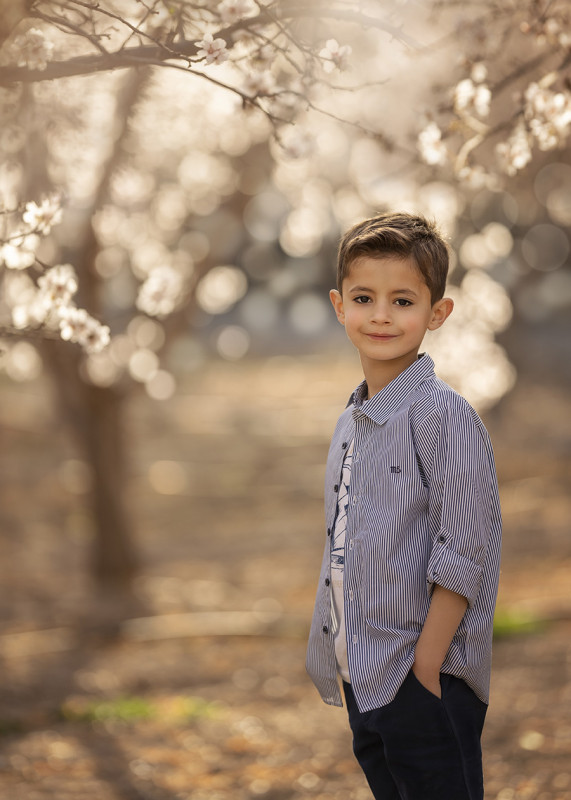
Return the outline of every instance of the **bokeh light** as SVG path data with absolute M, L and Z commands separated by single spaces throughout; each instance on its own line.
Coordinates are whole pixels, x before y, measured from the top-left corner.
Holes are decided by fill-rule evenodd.
M 145 316 L 137 315 L 129 323 L 127 329 L 129 335 L 137 347 L 150 349 L 155 351 L 160 349 L 163 345 L 165 341 L 165 334 L 164 329 L 161 324 Z
M 534 189 L 535 195 L 541 204 L 545 206 L 553 223 L 567 226 L 571 225 L 571 165 L 560 162 L 545 165 L 537 174 L 534 181 Z
M 247 203 L 243 213 L 244 224 L 249 234 L 256 240 L 263 242 L 274 242 L 278 237 L 282 220 L 288 212 L 289 205 L 282 193 L 267 190 L 258 194 Z
M 129 359 L 128 366 L 129 372 L 132 378 L 139 382 L 145 383 L 151 379 L 156 373 L 159 367 L 159 359 L 155 353 L 147 348 L 141 348 L 134 351 Z
M 564 264 L 569 254 L 570 247 L 568 237 L 560 227 L 546 223 L 542 223 L 534 226 L 527 231 L 521 242 L 521 250 L 525 260 L 533 269 L 546 272 L 558 269 Z
M 249 333 L 242 327 L 235 325 L 229 325 L 222 329 L 217 337 L 216 344 L 217 350 L 220 356 L 225 359 L 231 361 L 235 361 L 239 360 L 245 356 L 249 350 L 251 339 Z
M 92 484 L 92 471 L 90 466 L 87 462 L 77 459 L 66 459 L 61 464 L 58 470 L 58 478 L 63 488 L 71 494 L 82 495 L 90 491 Z
M 175 495 L 184 493 L 188 485 L 188 476 L 184 465 L 174 460 L 157 460 L 150 465 L 148 472 L 148 479 L 151 486 L 158 494 L 167 495 Z
M 253 332 L 258 333 L 269 331 L 276 325 L 280 315 L 280 309 L 279 302 L 267 289 L 259 288 L 250 291 L 240 304 L 239 311 L 239 317 L 247 329 Z
M 227 311 L 244 296 L 248 287 L 247 279 L 243 271 L 233 266 L 220 266 L 212 269 L 207 274 L 199 283 L 196 292 L 196 299 L 199 306 L 206 312 L 214 315 L 221 314 Z
M 173 396 L 176 390 L 176 382 L 172 374 L 165 370 L 159 369 L 150 376 L 145 382 L 145 388 L 147 393 L 152 399 L 159 400 L 168 400 Z
M 111 357 L 109 350 L 104 352 L 90 355 L 81 366 L 81 373 L 83 378 L 89 383 L 103 388 L 112 386 L 120 377 L 122 373 L 121 365 Z
M 288 216 L 282 228 L 279 239 L 281 245 L 284 252 L 293 257 L 307 257 L 315 255 L 320 250 L 324 235 L 328 229 L 328 221 L 325 215 L 315 208 L 305 206 L 293 210 Z
M 3 359 L 3 367 L 7 375 L 13 380 L 19 382 L 31 381 L 38 377 L 42 371 L 42 361 L 36 349 L 31 343 L 24 341 L 20 341 L 7 348 L 7 351 Z
M 311 292 L 307 292 L 296 298 L 292 303 L 289 309 L 289 318 L 294 329 L 298 332 L 305 335 L 314 335 L 324 330 L 327 325 L 330 321 L 332 312 L 328 303 L 318 294 Z

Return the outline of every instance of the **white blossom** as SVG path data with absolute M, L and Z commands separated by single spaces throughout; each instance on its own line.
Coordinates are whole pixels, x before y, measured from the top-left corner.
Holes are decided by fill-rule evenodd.
M 47 272 L 38 279 L 39 294 L 39 298 L 48 311 L 55 307 L 67 306 L 76 292 L 78 288 L 77 274 L 72 266 L 68 264 L 51 267 Z
M 165 266 L 153 269 L 144 283 L 141 285 L 136 302 L 137 309 L 151 316 L 162 317 L 172 312 L 179 301 L 183 286 L 182 276 L 174 269 Z
M 422 158 L 427 164 L 434 165 L 442 165 L 447 162 L 448 154 L 445 144 L 442 141 L 442 133 L 436 122 L 430 122 L 419 134 L 417 144 L 419 150 Z
M 323 68 L 328 74 L 337 69 L 341 71 L 347 69 L 352 49 L 349 45 L 340 46 L 336 39 L 328 39 L 325 46 L 320 52 L 319 56 L 324 59 Z
M 103 325 L 97 320 L 89 315 L 86 310 L 70 306 L 63 306 L 58 313 L 61 339 L 78 343 L 89 353 L 98 353 L 108 345 L 110 340 L 110 331 L 108 326 Z
M 42 299 L 40 292 L 36 292 L 34 296 L 25 303 L 16 304 L 11 310 L 12 320 L 15 327 L 22 330 L 29 328 L 35 328 L 45 323 L 48 316 L 49 311 L 45 303 Z
M 473 65 L 470 76 L 472 81 L 477 84 L 484 82 L 487 76 L 487 70 L 486 66 L 482 62 L 478 62 Z
M 532 158 L 532 154 L 530 140 L 530 136 L 525 127 L 523 121 L 520 121 L 507 141 L 497 145 L 496 152 L 502 168 L 507 174 L 512 176 L 525 167 Z
M 197 47 L 200 48 L 197 53 L 198 57 L 205 60 L 207 64 L 221 64 L 228 59 L 228 53 L 225 40 L 221 38 L 214 39 L 212 34 L 206 34 L 201 41 L 196 42 Z
M 490 187 L 493 183 L 493 176 L 490 176 L 481 165 L 472 166 L 466 165 L 457 171 L 457 178 L 469 188 L 472 189 L 480 189 L 486 187 Z
M 454 90 L 454 106 L 456 113 L 461 116 L 466 113 L 471 113 L 475 112 L 480 116 L 486 116 L 489 114 L 491 98 L 491 90 L 484 84 L 475 84 L 470 77 L 459 82 Z
M 12 45 L 12 50 L 15 54 L 17 59 L 17 65 L 21 67 L 26 67 L 31 70 L 45 70 L 47 66 L 47 62 L 51 59 L 54 47 L 53 43 L 48 40 L 40 29 L 34 28 L 30 28 L 27 32 L 16 37 Z
M 224 0 L 216 7 L 224 24 L 232 24 L 241 20 L 257 14 L 258 9 L 255 3 L 250 0 Z
M 39 243 L 39 238 L 31 234 L 29 235 L 24 235 L 13 238 L 3 244 L 0 248 L 0 260 L 8 269 L 21 270 L 29 268 L 35 261 L 35 252 Z
M 525 91 L 525 116 L 531 132 L 537 141 L 540 150 L 550 150 L 562 144 L 568 135 L 571 122 L 571 95 L 568 91 L 554 92 L 547 88 L 541 86 L 537 83 L 531 83 Z
M 62 216 L 61 201 L 58 195 L 54 194 L 42 200 L 40 206 L 33 202 L 27 202 L 23 217 L 23 221 L 30 226 L 31 229 L 45 235 L 49 234 L 52 226 L 60 223 Z

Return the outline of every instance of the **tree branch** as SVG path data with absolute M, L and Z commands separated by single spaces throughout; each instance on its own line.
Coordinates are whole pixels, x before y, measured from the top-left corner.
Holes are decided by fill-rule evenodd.
M 176 48 L 158 43 L 123 48 L 113 53 L 99 53 L 77 56 L 66 60 L 49 62 L 44 70 L 31 70 L 25 67 L 5 66 L 0 67 L 0 85 L 4 86 L 18 82 L 29 83 L 128 68 L 145 64 L 166 64 L 168 60 L 178 58 L 186 60 L 197 55 L 198 50 L 197 41 L 186 40 L 176 41 Z M 296 18 L 319 18 L 350 22 L 364 27 L 381 29 L 407 46 L 419 49 L 420 45 L 400 29 L 380 19 L 364 15 L 359 12 L 332 8 L 290 7 L 277 14 L 280 23 Z M 275 24 L 273 18 L 266 12 L 261 10 L 259 15 L 243 20 L 217 32 L 216 36 L 230 43 L 235 32 L 266 24 Z M 149 36 L 143 32 L 138 30 L 140 36 Z

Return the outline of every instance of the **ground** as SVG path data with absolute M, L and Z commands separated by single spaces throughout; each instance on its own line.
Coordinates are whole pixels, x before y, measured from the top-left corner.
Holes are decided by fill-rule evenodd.
M 356 366 L 341 360 L 279 358 L 247 365 L 213 363 L 182 380 L 178 396 L 160 405 L 136 396 L 129 405 L 130 479 L 126 490 L 144 566 L 135 586 L 140 605 L 117 631 L 103 626 L 100 611 L 114 606 L 115 597 L 101 597 L 87 579 L 90 523 L 85 504 L 86 477 L 55 413 L 45 378 L 28 385 L 0 384 L 0 421 L 3 437 L 0 492 L 1 540 L 0 655 L 4 679 L 0 688 L 0 798 L 8 800 L 292 800 L 366 800 L 371 796 L 352 756 L 344 710 L 324 706 L 303 671 L 305 641 L 323 542 L 321 493 L 327 441 L 338 412 L 359 377 Z M 567 527 L 571 509 L 568 415 L 565 395 L 553 387 L 539 388 L 521 379 L 515 392 L 485 418 L 496 448 L 505 523 L 505 539 L 491 701 L 484 737 L 487 800 L 571 800 L 571 541 Z

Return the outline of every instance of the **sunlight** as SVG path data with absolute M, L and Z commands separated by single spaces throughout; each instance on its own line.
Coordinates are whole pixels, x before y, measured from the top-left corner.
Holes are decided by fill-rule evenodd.
M 207 274 L 199 283 L 196 292 L 196 299 L 199 306 L 208 313 L 215 315 L 224 313 L 243 297 L 247 290 L 248 284 L 245 274 L 235 266 L 220 266 L 212 269 Z

